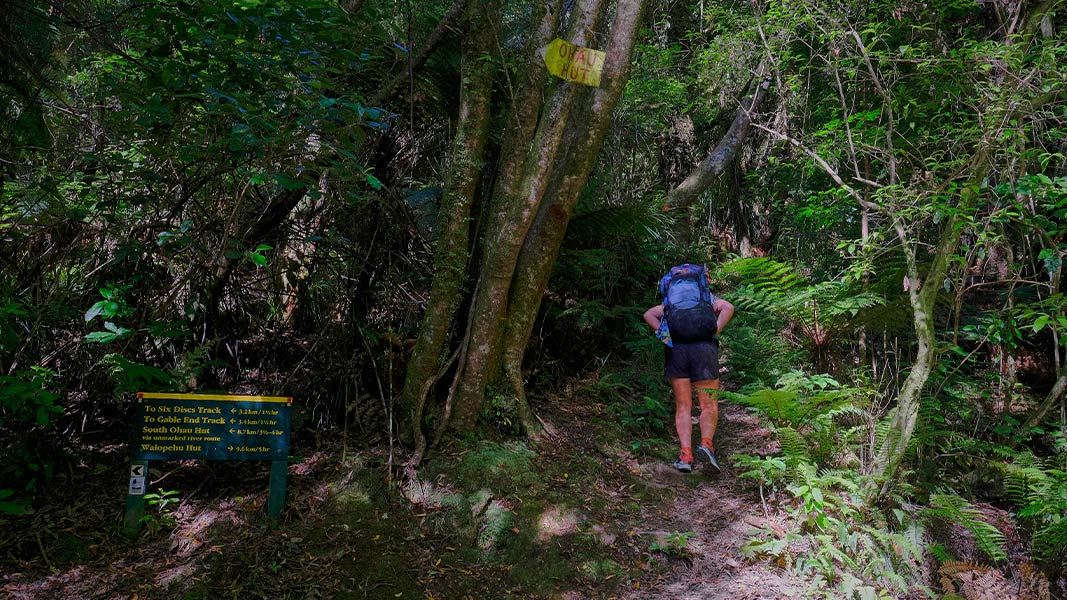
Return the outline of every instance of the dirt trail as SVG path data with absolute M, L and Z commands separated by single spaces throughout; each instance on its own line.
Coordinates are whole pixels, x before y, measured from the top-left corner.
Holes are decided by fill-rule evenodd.
M 715 437 L 724 471 L 717 476 L 695 471 L 690 475 L 682 475 L 666 464 L 655 462 L 644 463 L 641 468 L 654 483 L 676 489 L 675 499 L 666 506 L 644 506 L 640 519 L 652 534 L 665 537 L 674 532 L 693 532 L 687 538 L 690 558 L 675 561 L 667 577 L 629 592 L 622 597 L 633 599 L 669 598 L 684 599 L 720 599 L 741 600 L 797 598 L 801 592 L 801 584 L 763 562 L 752 563 L 743 558 L 740 549 L 751 529 L 782 519 L 780 514 L 765 515 L 759 496 L 741 482 L 729 459 L 732 454 L 769 454 L 778 448 L 770 432 L 761 426 L 757 418 L 735 405 L 720 403 L 720 429 Z
M 421 470 L 418 495 L 403 480 L 390 488 L 382 478 L 385 457 L 380 449 L 369 449 L 342 461 L 338 447 L 311 453 L 290 467 L 291 494 L 284 522 L 275 529 L 263 520 L 263 473 L 243 465 L 244 483 L 235 488 L 220 484 L 233 478 L 236 467 L 198 463 L 168 465 L 167 486 L 183 491 L 172 532 L 168 527 L 131 544 L 113 534 L 125 461 L 115 458 L 106 478 L 86 471 L 78 484 L 54 491 L 88 489 L 86 499 L 108 508 L 96 515 L 77 509 L 61 524 L 86 545 L 81 553 L 63 559 L 57 542 L 34 543 L 32 535 L 0 565 L 0 597 L 43 599 L 268 597 L 275 598 L 591 598 L 776 599 L 800 597 L 801 586 L 771 564 L 745 560 L 739 550 L 751 529 L 768 524 L 777 529 L 784 523 L 780 513 L 765 514 L 758 494 L 730 467 L 732 454 L 769 454 L 778 450 L 771 434 L 743 409 L 723 401 L 718 442 L 725 472 L 717 476 L 677 473 L 663 457 L 630 453 L 628 438 L 619 438 L 619 419 L 606 404 L 590 401 L 574 390 L 544 401 L 542 415 L 557 426 L 559 435 L 535 445 L 520 441 L 487 442 L 458 447 Z M 72 492 L 49 501 L 49 506 L 81 506 Z M 198 481 L 215 481 L 199 493 Z M 40 516 L 54 519 L 57 508 Z

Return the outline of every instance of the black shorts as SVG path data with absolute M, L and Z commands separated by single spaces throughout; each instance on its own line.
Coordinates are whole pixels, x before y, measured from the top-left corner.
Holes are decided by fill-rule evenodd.
M 682 378 L 694 381 L 702 381 L 717 380 L 719 376 L 718 353 L 718 340 L 714 341 L 689 343 L 674 343 L 673 348 L 669 347 L 665 348 L 664 375 L 667 380 Z

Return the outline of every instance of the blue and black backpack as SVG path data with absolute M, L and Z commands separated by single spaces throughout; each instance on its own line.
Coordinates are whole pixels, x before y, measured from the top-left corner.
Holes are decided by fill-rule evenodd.
M 717 316 L 712 308 L 716 297 L 711 293 L 707 270 L 702 266 L 685 263 L 671 268 L 660 280 L 659 291 L 663 299 L 664 315 L 672 340 L 676 342 L 689 343 L 714 340 L 717 333 Z

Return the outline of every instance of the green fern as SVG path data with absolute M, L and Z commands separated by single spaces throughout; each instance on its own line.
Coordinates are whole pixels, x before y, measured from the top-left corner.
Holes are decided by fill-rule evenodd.
M 942 544 L 936 543 L 927 547 L 931 555 L 940 563 L 957 560 L 957 558 L 953 555 L 949 549 Z
M 723 397 L 759 411 L 771 419 L 775 424 L 796 427 L 811 424 L 813 420 L 821 415 L 832 413 L 839 415 L 856 409 L 853 404 L 858 390 L 850 389 L 832 390 L 810 394 L 804 394 L 794 389 L 760 389 L 748 394 L 722 393 Z
M 809 460 L 808 448 L 807 444 L 801 435 L 794 429 L 790 427 L 781 427 L 774 429 L 780 445 L 782 454 L 790 464 L 795 464 L 799 461 L 804 461 Z
M 869 289 L 861 289 L 843 280 L 809 282 L 799 275 L 788 265 L 766 257 L 735 259 L 724 264 L 717 273 L 718 278 L 738 280 L 738 286 L 730 293 L 730 301 L 745 311 L 770 315 L 786 321 L 801 335 L 814 363 L 827 370 L 835 364 L 834 349 L 846 334 L 856 329 L 865 319 L 865 314 L 886 304 L 883 295 Z
M 1018 516 L 1033 528 L 1033 553 L 1038 559 L 1046 560 L 1062 555 L 1067 548 L 1067 472 L 1046 467 L 1041 460 L 1029 453 L 1021 453 L 1014 456 L 1015 463 L 1000 464 L 1004 477 L 1005 492 L 1019 508 Z
M 624 238 L 646 239 L 655 241 L 661 239 L 667 223 L 665 215 L 654 209 L 650 203 L 644 204 L 629 204 L 621 206 L 603 206 L 595 208 L 586 208 L 582 205 L 569 222 L 566 236 L 568 247 L 595 245 Z
M 1033 547 L 1034 555 L 1043 560 L 1053 559 L 1058 557 L 1062 560 L 1067 547 L 1067 516 L 1060 514 L 1058 519 L 1036 530 L 1033 537 Z
M 1007 559 L 1005 548 L 1005 539 L 1003 533 L 994 526 L 983 519 L 983 514 L 962 497 L 954 494 L 932 494 L 929 505 L 924 511 L 924 516 L 929 519 L 940 519 L 963 527 L 971 532 L 979 549 L 995 562 L 1001 562 Z

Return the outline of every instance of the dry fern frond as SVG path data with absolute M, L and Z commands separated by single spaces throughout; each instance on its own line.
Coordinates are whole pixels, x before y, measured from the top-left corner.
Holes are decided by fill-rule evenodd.
M 947 595 L 955 594 L 961 591 L 956 588 L 954 579 L 959 579 L 959 575 L 970 573 L 984 574 L 990 571 L 990 567 L 969 562 L 963 561 L 945 561 L 939 569 L 941 587 L 943 592 Z
M 1019 600 L 1051 600 L 1050 584 L 1045 575 L 1035 568 L 1032 563 L 1027 562 L 1020 565 L 1019 570 L 1019 578 L 1021 581 L 1019 596 Z
M 973 572 L 985 573 L 994 569 L 987 566 L 976 563 L 964 561 L 945 561 L 939 569 L 939 573 L 944 576 L 954 577 L 962 573 Z
M 1014 591 L 1014 587 L 999 571 L 989 570 L 983 573 L 972 571 L 961 573 L 958 577 L 960 584 L 960 594 L 968 600 L 1009 600 L 1017 597 Z
M 946 598 L 958 595 L 966 600 L 1051 600 L 1050 586 L 1046 577 L 1030 563 L 1021 563 L 1018 578 L 1009 580 L 1001 571 L 988 566 L 962 561 L 946 561 L 939 569 L 941 586 Z

